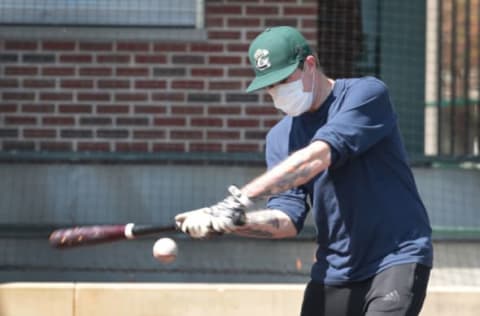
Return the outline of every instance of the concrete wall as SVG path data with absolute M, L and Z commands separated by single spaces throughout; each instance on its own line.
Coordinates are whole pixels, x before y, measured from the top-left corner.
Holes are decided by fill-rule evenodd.
M 48 230 L 33 231 L 23 225 L 59 225 L 124 223 L 128 222 L 170 224 L 175 213 L 213 203 L 225 196 L 227 186 L 232 183 L 242 185 L 262 171 L 262 167 L 229 166 L 153 165 L 35 164 L 0 164 L 0 266 L 0 280 L 13 282 L 30 281 L 71 281 L 94 282 L 105 281 L 128 282 L 200 282 L 303 283 L 307 281 L 315 249 L 312 226 L 309 218 L 302 236 L 294 240 L 276 241 L 246 239 L 227 237 L 205 241 L 196 241 L 179 234 L 173 236 L 178 242 L 181 252 L 173 265 L 161 265 L 152 258 L 151 251 L 155 238 L 146 238 L 135 241 L 108 244 L 65 251 L 52 250 L 47 243 Z M 480 182 L 479 172 L 460 169 L 441 169 L 415 168 L 415 173 L 420 192 L 425 201 L 433 224 L 437 226 L 455 226 L 479 228 Z M 448 242 L 437 241 L 435 245 L 435 268 L 432 275 L 432 284 L 438 286 L 461 285 L 480 286 L 480 243 Z
M 5 316 L 98 316 L 102 315 L 131 316 L 200 316 L 204 315 L 215 316 L 235 316 L 239 315 L 262 316 L 269 315 L 290 316 L 299 314 L 304 287 L 303 285 L 265 285 L 197 284 L 193 285 L 173 284 L 134 284 L 50 283 L 13 283 L 0 285 L 0 315 Z M 430 288 L 421 316 L 477 316 L 480 309 L 480 293 L 479 289 L 463 288 Z

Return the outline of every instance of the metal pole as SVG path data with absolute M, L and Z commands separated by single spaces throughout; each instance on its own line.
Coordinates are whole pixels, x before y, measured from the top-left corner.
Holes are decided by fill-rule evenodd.
M 456 77 L 456 70 L 457 36 L 457 7 L 456 0 L 452 1 L 451 20 L 451 44 L 450 50 L 451 54 L 450 67 L 451 85 L 450 106 L 450 144 L 449 153 L 451 156 L 455 155 L 455 115 L 456 107 L 455 109 L 456 97 L 456 86 L 457 82 Z
M 442 119 L 443 115 L 442 110 L 443 95 L 442 86 L 442 75 L 443 69 L 442 65 L 443 53 L 443 32 L 442 28 L 443 20 L 443 6 L 442 4 L 443 0 L 438 0 L 437 3 L 438 17 L 436 35 L 437 33 L 437 59 L 436 57 L 437 65 L 437 85 L 436 94 L 437 106 L 436 104 L 437 112 L 437 134 L 436 132 L 437 140 L 437 155 L 439 156 L 443 154 L 442 145 Z
M 470 99 L 469 95 L 470 85 L 470 51 L 471 47 L 470 42 L 470 0 L 465 0 L 465 46 L 464 53 L 465 51 L 464 62 L 464 79 L 463 92 L 465 103 L 464 101 L 465 121 L 464 148 L 464 155 L 469 155 L 470 153 L 469 146 L 470 148 Z

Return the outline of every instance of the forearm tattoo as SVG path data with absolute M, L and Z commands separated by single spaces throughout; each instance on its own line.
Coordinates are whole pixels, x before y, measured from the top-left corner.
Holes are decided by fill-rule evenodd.
M 281 238 L 292 234 L 293 229 L 293 225 L 290 220 L 285 214 L 275 210 L 264 210 L 260 211 L 256 211 L 247 213 L 247 223 L 245 226 L 241 226 L 236 229 L 235 233 L 244 237 L 261 238 L 266 238 L 270 239 L 275 238 Z
M 261 176 L 250 183 L 244 188 L 248 195 L 253 199 L 259 199 L 274 194 L 280 193 L 297 186 L 306 183 L 320 171 L 324 168 L 325 162 L 321 160 L 315 160 L 311 161 L 299 154 L 300 155 L 292 155 L 288 161 L 280 164 L 270 171 Z

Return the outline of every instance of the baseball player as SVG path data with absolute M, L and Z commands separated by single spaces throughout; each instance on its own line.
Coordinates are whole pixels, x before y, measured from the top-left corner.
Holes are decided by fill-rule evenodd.
M 211 206 L 176 215 L 177 225 L 186 233 L 195 238 L 204 238 L 213 232 L 232 233 L 243 236 L 265 238 L 278 238 L 293 237 L 301 231 L 307 214 L 311 209 L 317 232 L 316 260 L 311 269 L 311 279 L 306 287 L 301 312 L 301 316 L 315 316 L 326 315 L 411 316 L 419 314 L 425 297 L 433 256 L 429 218 L 419 194 L 410 168 L 387 87 L 384 83 L 373 77 L 334 80 L 323 73 L 305 38 L 294 28 L 281 26 L 267 29 L 255 38 L 249 47 L 249 58 L 256 75 L 246 92 L 265 89 L 272 98 L 275 107 L 286 114 L 269 132 L 266 139 L 266 155 L 267 171 L 240 188 L 231 186 L 225 199 Z M 254 200 L 268 197 L 266 209 L 252 210 Z

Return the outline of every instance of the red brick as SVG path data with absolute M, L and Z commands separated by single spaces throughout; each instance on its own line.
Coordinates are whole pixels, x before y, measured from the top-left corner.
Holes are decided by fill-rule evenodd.
M 97 107 L 97 113 L 104 114 L 108 113 L 109 114 L 129 113 L 129 107 L 126 105 L 100 105 L 98 106 Z
M 218 143 L 191 143 L 189 147 L 191 152 L 221 152 L 222 150 L 222 144 Z
M 223 76 L 224 72 L 224 70 L 220 68 L 192 68 L 191 71 L 192 76 L 211 77 L 219 77 Z
M 0 79 L 0 88 L 17 88 L 19 87 L 19 83 L 17 79 Z
M 191 118 L 191 126 L 199 127 L 197 126 L 206 127 L 221 127 L 223 126 L 223 122 L 222 119 L 218 118 Z
M 37 103 L 33 104 L 23 104 L 20 110 L 24 113 L 53 113 L 56 107 L 52 104 L 40 104 Z
M 37 119 L 36 117 L 28 116 L 5 116 L 4 119 L 5 124 L 8 125 L 35 125 L 37 121 Z
M 205 25 L 207 28 L 216 27 L 223 27 L 224 25 L 224 21 L 222 17 L 207 17 L 205 20 Z
M 72 139 L 81 138 L 92 138 L 93 134 L 91 130 L 85 129 L 61 129 L 60 132 L 60 137 L 63 138 L 68 138 Z
M 113 129 L 98 129 L 96 132 L 96 137 L 99 138 L 122 139 L 124 139 L 129 137 L 129 131 L 126 129 L 121 129 L 115 128 Z
M 301 24 L 301 28 L 316 28 L 318 23 L 317 19 L 311 18 L 313 19 L 302 19 Z
M 149 43 L 131 42 L 120 42 L 118 43 L 117 44 L 117 50 L 119 51 L 123 51 L 136 52 L 141 51 L 145 52 L 149 51 L 149 47 L 150 47 Z
M 203 89 L 204 87 L 204 82 L 202 81 L 194 81 L 180 80 L 176 80 L 178 81 L 173 81 L 171 85 L 172 89 L 197 89 L 195 90 Z
M 135 81 L 135 88 L 138 89 L 165 89 L 166 87 L 166 81 L 162 80 L 139 80 Z
M 228 64 L 241 64 L 242 60 L 242 57 L 236 56 L 210 56 L 209 59 L 208 63 L 211 64 L 223 64 L 221 65 Z
M 249 45 L 250 44 L 234 43 L 232 44 L 228 44 L 227 47 L 227 51 L 234 52 L 241 52 L 246 54 L 248 53 Z
M 246 131 L 244 136 L 246 140 L 265 140 L 267 133 L 266 129 L 265 131 L 260 130 L 258 131 L 253 130 L 249 130 L 247 131 Z
M 148 76 L 149 72 L 149 69 L 147 68 L 139 68 L 134 67 L 130 68 L 117 68 L 116 71 L 116 75 L 119 76 Z
M 223 50 L 223 44 L 202 43 L 192 43 L 191 46 L 191 51 L 194 52 L 222 52 Z
M 265 20 L 265 25 L 268 27 L 282 26 L 286 26 L 297 27 L 298 25 L 298 20 L 295 18 L 287 19 L 284 17 L 279 17 L 277 18 L 269 18 Z
M 155 101 L 174 101 L 181 102 L 185 100 L 185 94 L 183 93 L 175 93 L 167 92 L 164 92 L 160 93 L 153 93 L 152 96 L 152 100 Z
M 42 124 L 45 125 L 57 125 L 55 126 L 62 125 L 69 125 L 67 126 L 73 125 L 75 124 L 75 120 L 73 117 L 67 116 L 50 116 L 42 118 Z
M 97 93 L 92 92 L 88 93 L 78 93 L 77 97 L 78 101 L 110 101 L 111 97 L 110 98 L 110 94 L 106 93 Z
M 165 130 L 161 129 L 163 130 L 154 129 L 156 130 L 146 129 L 148 130 L 134 130 L 133 133 L 133 137 L 139 139 L 161 139 L 165 138 L 166 134 Z
M 91 105 L 83 104 L 63 104 L 59 106 L 59 112 L 62 113 L 92 113 L 92 107 Z
M 35 96 L 35 93 L 27 92 L 3 92 L 2 94 L 3 100 L 34 100 Z
M 247 31 L 246 33 L 246 37 L 248 41 L 252 41 L 255 38 L 261 33 L 257 31 Z
M 135 62 L 138 63 L 143 64 L 147 63 L 158 64 L 163 64 L 167 62 L 167 59 L 165 55 L 136 55 L 135 58 Z
M 246 9 L 246 15 L 272 15 L 278 15 L 279 13 L 279 7 L 275 6 L 247 6 Z
M 56 137 L 56 130 L 52 129 L 25 129 L 23 132 L 23 136 L 26 138 L 52 138 Z
M 16 112 L 17 110 L 17 105 L 15 104 L 10 104 L 6 103 L 8 104 L 0 104 L 0 113 L 9 113 Z
M 227 26 L 230 27 L 240 27 L 242 28 L 246 26 L 251 27 L 259 27 L 261 24 L 261 20 L 258 18 L 246 18 L 240 17 L 242 18 L 228 18 L 227 22 Z
M 91 63 L 93 59 L 91 55 L 83 54 L 73 54 L 69 55 L 60 55 L 60 62 L 65 63 Z
M 159 126 L 185 126 L 186 124 L 186 120 L 185 118 L 173 117 L 156 117 L 158 118 L 154 118 L 154 125 Z
M 157 143 L 153 144 L 153 151 L 156 152 L 185 152 L 185 144 L 183 143 L 175 143 L 169 142 L 167 143 Z
M 303 31 L 302 33 L 307 40 L 312 42 L 317 40 L 317 35 L 316 31 Z
M 113 43 L 101 42 L 82 42 L 80 43 L 79 44 L 79 49 L 82 51 L 95 51 L 93 52 L 102 51 L 112 51 L 113 49 Z
M 111 76 L 113 72 L 111 68 L 101 67 L 90 67 L 88 68 L 80 68 L 79 71 L 79 75 L 82 76 Z
M 42 70 L 42 75 L 47 76 L 71 76 L 75 75 L 75 68 L 71 67 L 44 67 Z
M 237 106 L 227 105 L 223 106 L 217 106 L 209 107 L 208 110 L 208 114 L 223 115 L 237 115 L 241 113 L 241 107 Z
M 176 52 L 186 52 L 187 50 L 187 44 L 181 43 L 155 43 L 154 46 L 154 51 Z
M 5 75 L 37 75 L 38 73 L 38 67 L 22 66 L 9 66 L 4 69 Z
M 72 93 L 62 92 L 43 92 L 41 93 L 40 94 L 40 100 L 45 101 L 69 101 L 73 100 L 73 95 Z
M 154 67 L 153 70 L 153 76 L 156 77 L 163 77 L 167 78 L 178 77 L 185 77 L 186 75 L 186 70 L 188 70 L 184 67 Z
M 175 64 L 189 64 L 187 65 L 196 64 L 205 64 L 205 59 L 204 55 L 200 54 L 198 55 L 194 55 L 188 54 L 190 55 L 174 55 L 172 58 L 172 63 Z
M 103 89 L 129 89 L 130 87 L 130 81 L 128 80 L 99 80 L 97 84 L 98 88 Z
M 80 117 L 79 125 L 80 123 L 80 125 L 101 126 L 112 125 L 112 118 L 108 117 L 94 116 L 95 117 L 90 116 L 86 116 L 84 117 Z
M 93 80 L 80 80 L 76 79 L 66 80 L 65 79 L 61 81 L 61 87 L 64 88 L 69 88 L 84 89 L 88 89 L 93 88 L 94 84 Z
M 249 115 L 255 116 L 258 115 L 278 115 L 278 110 L 272 106 L 256 106 L 252 107 L 247 107 L 246 110 L 246 114 Z
M 253 78 L 254 74 L 254 72 L 252 68 L 229 68 L 228 71 L 228 76 L 231 77 L 242 77 Z
M 172 114 L 185 115 L 195 115 L 203 114 L 204 112 L 204 107 L 202 106 L 195 106 L 191 105 L 193 106 L 172 106 L 171 108 L 171 112 Z
M 257 144 L 227 144 L 226 152 L 258 152 L 259 150 L 259 145 Z
M 285 15 L 293 15 L 297 16 L 302 15 L 310 15 L 314 16 L 318 14 L 316 6 L 292 6 L 290 7 L 284 7 L 283 11 Z
M 97 62 L 100 63 L 115 63 L 119 64 L 128 63 L 130 62 L 130 56 L 128 55 L 111 54 L 107 55 L 103 54 L 104 55 L 98 55 L 97 58 Z
M 42 46 L 43 50 L 63 51 L 70 51 L 75 49 L 75 42 L 61 41 L 46 41 L 48 42 L 44 42 Z
M 217 6 L 211 5 L 207 5 L 206 8 L 206 16 L 216 15 L 225 15 L 230 14 L 241 15 L 242 13 L 242 6 L 238 5 L 226 5 L 222 4 Z
M 236 131 L 231 131 L 219 130 L 217 131 L 207 131 L 207 139 L 227 140 L 231 140 L 236 139 L 234 140 L 240 139 L 240 132 Z
M 219 81 L 217 82 L 209 82 L 209 90 L 240 90 L 242 87 L 242 83 L 238 81 Z
M 172 130 L 174 131 L 170 131 L 170 135 L 171 139 L 181 139 L 185 140 L 196 139 L 202 139 L 203 137 L 203 132 L 199 130 L 200 131 L 184 130 Z
M 227 124 L 228 127 L 259 127 L 260 124 L 258 120 L 256 119 L 228 119 Z
M 28 88 L 54 88 L 55 86 L 55 80 L 51 80 L 33 79 L 24 79 L 23 82 L 23 87 Z
M 130 92 L 126 93 L 116 93 L 115 96 L 115 101 L 123 101 L 127 102 L 134 101 L 147 101 L 148 99 L 148 94 L 146 93 L 141 93 Z
M 23 50 L 30 51 L 35 50 L 39 47 L 37 42 L 29 41 L 6 41 L 4 45 L 5 49 L 8 50 Z
M 239 40 L 241 37 L 241 32 L 239 31 L 209 31 L 208 34 L 208 38 L 212 40 L 221 40 L 219 39 L 226 40 Z

